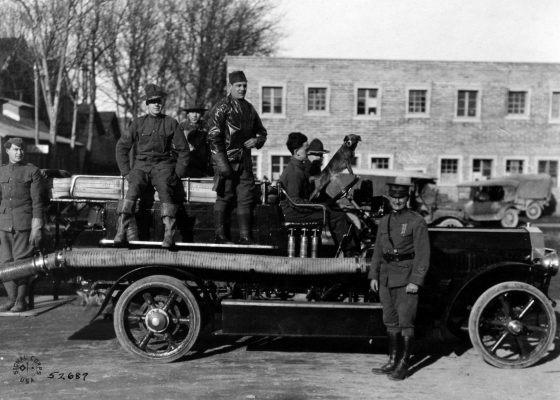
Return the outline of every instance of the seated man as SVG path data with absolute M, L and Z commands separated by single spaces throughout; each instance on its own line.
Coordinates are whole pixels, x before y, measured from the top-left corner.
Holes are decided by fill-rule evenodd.
M 287 193 L 294 203 L 309 203 L 309 197 L 313 190 L 313 186 L 309 179 L 309 173 L 306 163 L 308 163 L 307 152 L 308 146 L 307 137 L 303 134 L 299 132 L 290 133 L 286 144 L 292 156 L 289 163 L 282 173 L 279 181 Z M 327 222 L 337 248 L 342 243 L 342 250 L 346 256 L 353 254 L 351 241 L 343 239 L 349 228 L 349 224 L 343 211 L 335 208 L 327 207 Z M 323 212 L 315 208 L 295 207 L 290 204 L 290 202 L 284 199 L 280 203 L 286 221 L 305 222 L 321 221 L 323 217 Z

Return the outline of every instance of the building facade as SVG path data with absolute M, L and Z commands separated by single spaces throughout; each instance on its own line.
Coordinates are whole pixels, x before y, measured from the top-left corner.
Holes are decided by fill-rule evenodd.
M 431 174 L 438 179 L 438 186 L 452 196 L 456 183 L 516 173 L 550 173 L 557 189 L 560 158 L 560 64 L 497 62 L 410 61 L 284 58 L 232 56 L 228 58 L 228 71 L 243 70 L 249 80 L 247 98 L 257 109 L 269 134 L 268 143 L 254 156 L 257 176 L 276 180 L 290 156 L 285 145 L 288 132 L 301 131 L 311 139 L 318 137 L 333 154 L 341 144 L 345 135 L 351 133 L 361 135 L 362 141 L 357 148 L 355 164 L 359 168 L 380 168 L 414 170 Z

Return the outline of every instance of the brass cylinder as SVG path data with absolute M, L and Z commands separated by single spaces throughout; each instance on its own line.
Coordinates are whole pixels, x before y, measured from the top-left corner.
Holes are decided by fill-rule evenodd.
M 311 245 L 311 258 L 317 258 L 318 256 L 318 252 L 320 241 L 320 232 L 322 232 L 318 229 L 313 229 L 313 233 Z
M 307 258 L 308 256 L 308 241 L 307 230 L 308 229 L 304 228 L 302 230 L 300 244 L 300 258 Z
M 288 240 L 288 248 L 287 246 L 288 257 L 295 257 L 296 247 L 295 229 L 290 227 L 289 231 Z

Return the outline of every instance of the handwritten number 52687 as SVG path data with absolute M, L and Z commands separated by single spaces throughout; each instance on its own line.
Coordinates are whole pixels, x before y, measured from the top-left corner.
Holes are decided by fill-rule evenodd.
M 87 371 L 86 373 L 82 373 L 78 372 L 74 373 L 71 372 L 67 373 L 55 371 L 48 374 L 47 378 L 49 379 L 66 380 L 81 380 L 85 381 L 88 375 Z

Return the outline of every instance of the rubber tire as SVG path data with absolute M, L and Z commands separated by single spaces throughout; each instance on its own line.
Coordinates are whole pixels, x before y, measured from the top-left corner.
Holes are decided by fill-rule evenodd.
M 516 228 L 519 222 L 519 216 L 517 211 L 511 208 L 507 210 L 506 210 L 503 217 L 500 222 L 503 228 Z
M 137 360 L 158 363 L 169 363 L 177 360 L 187 355 L 195 343 L 200 333 L 202 317 L 199 304 L 196 298 L 186 284 L 180 280 L 166 275 L 153 275 L 148 277 L 138 280 L 125 289 L 118 301 L 114 313 L 114 327 L 117 338 L 122 347 L 128 352 L 134 356 Z M 186 302 L 191 319 L 191 323 L 187 338 L 174 350 L 168 354 L 161 356 L 154 356 L 140 349 L 132 342 L 127 333 L 124 323 L 125 310 L 130 300 L 137 294 L 145 289 L 158 287 L 174 290 Z
M 469 318 L 468 326 L 470 339 L 473 346 L 486 362 L 496 367 L 501 368 L 518 369 L 528 367 L 536 363 L 544 357 L 548 351 L 555 338 L 557 325 L 555 313 L 549 299 L 539 290 L 533 286 L 523 282 L 513 281 L 503 282 L 491 287 L 482 294 L 473 305 Z M 506 362 L 490 353 L 484 346 L 479 335 L 479 328 L 482 314 L 491 301 L 504 293 L 513 291 L 519 291 L 528 293 L 541 303 L 544 308 L 549 321 L 550 321 L 545 342 L 536 346 L 536 351 L 523 361 L 511 362 Z
M 454 218 L 446 218 L 435 225 L 438 227 L 464 227 L 464 224 L 460 221 Z
M 542 209 L 538 203 L 534 202 L 531 202 L 526 209 L 525 213 L 527 217 L 528 218 L 532 220 L 536 220 L 540 218 L 542 214 Z

